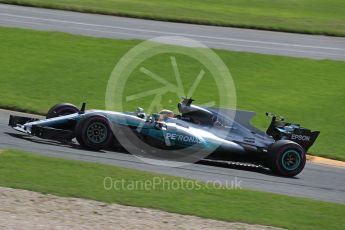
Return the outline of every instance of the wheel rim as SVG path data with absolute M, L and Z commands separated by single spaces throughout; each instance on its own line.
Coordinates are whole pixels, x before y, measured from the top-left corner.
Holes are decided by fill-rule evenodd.
M 285 152 L 284 151 L 282 158 L 282 165 L 284 168 L 285 169 L 291 171 L 297 169 L 299 166 L 301 161 L 301 157 L 298 151 L 294 150 L 289 150 Z
M 103 123 L 99 122 L 95 122 L 88 126 L 87 131 L 87 137 L 89 141 L 95 144 L 98 144 L 103 142 L 106 140 L 108 133 L 107 128 Z

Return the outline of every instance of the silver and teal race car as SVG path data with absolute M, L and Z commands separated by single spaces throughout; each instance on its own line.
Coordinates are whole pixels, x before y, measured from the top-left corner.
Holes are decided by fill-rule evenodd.
M 197 106 L 192 104 L 193 100 L 185 97 L 178 105 L 179 114 L 175 115 L 172 111 L 163 110 L 159 113 L 147 115 L 141 107 L 134 112 L 119 112 L 99 110 L 85 110 L 85 102 L 80 110 L 74 105 L 66 103 L 57 104 L 48 111 L 46 118 L 41 120 L 28 117 L 10 116 L 9 125 L 16 130 L 36 137 L 70 143 L 75 139 L 83 148 L 97 151 L 102 149 L 122 146 L 130 152 L 142 157 L 161 160 L 195 162 L 205 159 L 211 160 L 232 161 L 251 163 L 269 168 L 276 174 L 289 177 L 299 174 L 304 168 L 306 161 L 306 153 L 315 141 L 320 132 L 304 128 L 297 124 L 285 122 L 283 118 L 270 113 L 265 114 L 273 119 L 266 133 L 250 125 L 250 120 L 256 114 L 253 112 Z

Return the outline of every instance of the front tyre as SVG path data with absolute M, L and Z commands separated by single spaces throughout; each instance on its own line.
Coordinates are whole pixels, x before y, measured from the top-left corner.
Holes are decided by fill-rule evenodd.
M 274 143 L 269 150 L 268 163 L 269 168 L 275 173 L 282 176 L 291 177 L 295 176 L 301 172 L 304 168 L 306 161 L 306 154 L 303 148 L 298 144 L 292 141 L 285 140 L 281 140 Z
M 113 135 L 107 119 L 103 116 L 99 115 L 94 115 L 90 116 L 87 116 L 81 119 L 76 126 L 75 130 L 77 142 L 83 147 L 87 149 L 94 150 L 100 150 L 105 148 L 111 145 L 113 137 Z

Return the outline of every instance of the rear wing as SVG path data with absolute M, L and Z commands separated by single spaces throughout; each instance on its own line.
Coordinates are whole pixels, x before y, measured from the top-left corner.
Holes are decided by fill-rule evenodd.
M 306 153 L 308 151 L 311 146 L 312 146 L 319 135 L 320 133 L 320 131 L 316 131 L 312 132 L 308 129 L 307 129 L 301 128 L 303 129 L 295 129 L 291 135 L 290 138 L 290 140 L 295 142 L 302 146 Z
M 266 134 L 272 136 L 276 141 L 279 140 L 285 139 L 293 141 L 297 143 L 302 146 L 306 153 L 308 151 L 311 146 L 312 146 L 319 135 L 321 131 L 313 131 L 313 132 L 309 129 L 302 127 L 298 124 L 295 124 L 284 121 L 284 117 L 279 117 L 275 115 L 272 113 L 266 113 L 266 115 L 272 117 L 271 123 L 270 124 L 266 132 Z

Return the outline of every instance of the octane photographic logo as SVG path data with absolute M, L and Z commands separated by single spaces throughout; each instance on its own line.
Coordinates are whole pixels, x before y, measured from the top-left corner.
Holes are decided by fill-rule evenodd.
M 207 107 L 229 108 L 236 109 L 236 93 L 234 83 L 228 68 L 216 53 L 198 41 L 186 37 L 164 36 L 151 39 L 140 43 L 131 49 L 118 61 L 111 74 L 108 81 L 105 98 L 106 110 L 125 112 L 129 110 L 135 111 L 135 107 L 144 107 L 148 118 L 154 113 L 158 113 L 163 108 L 174 109 L 182 97 L 191 97 L 197 100 L 196 104 Z M 111 127 L 115 137 L 126 150 L 147 163 L 174 167 L 178 167 L 185 164 L 194 163 L 204 158 L 214 151 L 221 142 L 215 138 L 211 145 L 198 136 L 200 132 L 194 130 L 195 135 L 186 135 L 178 132 L 174 133 L 169 132 L 169 123 L 163 124 L 162 129 L 155 131 L 160 135 L 164 136 L 165 145 L 148 143 L 141 133 L 148 122 L 155 123 L 154 119 L 144 119 L 140 123 L 136 129 L 131 128 L 128 120 L 123 116 L 119 116 L 116 121 L 112 122 Z M 172 144 L 176 141 L 183 141 L 187 143 L 186 147 L 175 149 Z M 228 132 L 221 132 L 217 136 L 224 139 Z M 235 112 L 229 110 L 227 116 L 234 118 Z M 210 133 L 218 128 L 214 126 L 209 128 Z

